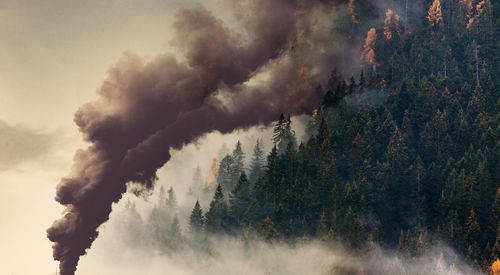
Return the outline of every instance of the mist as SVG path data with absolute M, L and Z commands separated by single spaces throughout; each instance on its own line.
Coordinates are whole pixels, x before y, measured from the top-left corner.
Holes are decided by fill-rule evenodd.
M 364 257 L 355 257 L 352 251 L 342 248 L 342 240 L 330 240 L 326 247 L 318 240 L 270 244 L 258 238 L 245 247 L 237 238 L 209 235 L 203 242 L 203 250 L 193 248 L 194 238 L 187 243 L 171 240 L 187 230 L 186 221 L 194 201 L 200 201 L 205 212 L 210 201 L 210 189 L 203 194 L 190 192 L 193 172 L 198 169 L 201 178 L 208 178 L 210 168 L 232 148 L 238 139 L 245 144 L 243 150 L 249 156 L 258 136 L 270 141 L 270 125 L 283 113 L 293 116 L 310 114 L 325 102 L 325 88 L 336 93 L 330 107 L 335 107 L 341 100 L 354 109 L 367 104 L 380 105 L 386 92 L 353 94 L 343 100 L 345 81 L 331 88 L 332 69 L 338 66 L 342 72 L 355 73 L 359 67 L 360 37 L 353 34 L 354 30 L 369 28 L 369 23 L 359 27 L 351 0 L 347 6 L 340 1 L 223 1 L 216 11 L 201 5 L 180 9 L 173 18 L 170 50 L 149 60 L 129 51 L 111 67 L 106 78 L 98 89 L 98 99 L 81 106 L 76 113 L 74 120 L 89 147 L 76 151 L 72 168 L 68 176 L 63 178 L 57 188 L 56 200 L 67 208 L 61 217 L 46 232 L 53 244 L 53 257 L 59 261 L 62 275 L 74 274 L 82 256 L 86 255 L 96 239 L 103 243 L 101 236 L 113 223 L 106 223 L 112 214 L 120 211 L 118 206 L 121 201 L 133 222 L 130 226 L 123 224 L 117 228 L 132 228 L 136 235 L 126 238 L 139 251 L 158 250 L 159 255 L 149 255 L 144 259 L 173 258 L 172 270 L 188 274 L 206 270 L 210 273 L 221 273 L 219 267 L 234 273 L 244 273 L 258 266 L 252 273 L 292 273 L 299 268 L 290 265 L 290 258 L 306 269 L 297 272 L 318 273 L 353 272 L 362 273 L 416 273 L 419 265 L 427 274 L 445 272 L 459 273 L 468 269 L 447 246 L 437 244 L 421 257 L 407 259 L 377 247 L 375 241 L 365 240 L 373 247 Z M 313 194 L 322 194 L 315 200 L 324 215 L 327 193 L 313 189 Z M 295 193 L 301 195 L 300 188 L 311 183 L 299 179 L 285 183 L 291 185 L 297 182 Z M 171 202 L 174 190 L 178 201 L 165 212 L 166 189 Z M 299 137 L 307 137 L 311 128 L 304 117 Z M 141 203 L 130 197 L 124 202 L 123 197 L 127 191 L 142 198 Z M 171 228 L 178 230 L 171 236 L 156 228 Z M 401 19 L 388 9 L 389 21 Z M 346 18 L 350 18 L 350 28 L 341 27 Z M 386 34 L 386 39 L 400 33 L 398 26 L 395 32 Z M 157 219 L 166 213 L 170 216 L 167 220 Z M 264 149 L 269 151 L 270 143 L 265 141 Z M 295 150 L 293 142 L 289 142 L 291 152 Z M 165 244 L 171 246 L 168 250 L 161 249 Z M 330 166 L 336 169 L 333 157 Z M 382 10 L 386 6 L 373 4 Z M 306 218 L 302 217 L 301 223 L 306 225 Z M 323 139 L 321 146 L 329 145 Z
M 334 237 L 333 240 L 307 239 L 268 242 L 264 240 L 255 232 L 247 232 L 238 236 L 220 235 L 211 235 L 200 239 L 190 234 L 187 222 L 195 201 L 200 200 L 204 213 L 207 209 L 213 193 L 209 193 L 204 197 L 192 197 L 187 192 L 192 182 L 195 169 L 199 166 L 203 176 L 207 175 L 213 155 L 220 159 L 222 152 L 230 153 L 237 141 L 241 142 L 248 166 L 256 139 L 262 139 L 266 155 L 272 148 L 272 133 L 274 124 L 267 126 L 257 126 L 225 134 L 215 131 L 201 137 L 194 143 L 188 144 L 177 150 L 171 150 L 171 160 L 157 172 L 158 177 L 151 192 L 142 196 L 136 196 L 133 191 L 137 186 L 133 184 L 128 184 L 128 191 L 120 201 L 113 204 L 110 219 L 98 228 L 99 236 L 93 244 L 91 252 L 81 258 L 77 274 L 118 274 L 122 275 L 143 274 L 179 274 L 184 275 L 207 274 L 385 274 L 480 274 L 477 270 L 472 268 L 450 247 L 443 243 L 437 243 L 426 249 L 424 256 L 414 257 L 400 254 L 396 251 L 383 248 L 372 240 L 364 240 L 370 248 L 363 252 L 351 250 L 343 246 L 342 240 Z M 178 216 L 185 242 L 182 247 L 174 249 L 163 249 L 162 244 L 158 242 L 151 227 L 152 213 L 160 204 L 160 189 L 168 190 L 171 186 L 174 190 L 178 205 L 176 212 L 169 214 Z M 357 108 L 365 104 L 381 104 L 381 96 L 375 96 L 373 90 L 344 98 L 349 108 Z M 308 138 L 306 132 L 311 116 L 292 116 L 292 127 L 298 138 L 298 143 Z M 200 241 L 204 243 L 202 247 L 192 244 Z
M 179 149 L 211 131 L 228 132 L 257 125 L 267 125 L 283 112 L 295 115 L 311 112 L 321 101 L 322 91 L 314 87 L 326 81 L 329 69 L 338 57 L 337 49 L 327 46 L 334 38 L 328 29 L 330 10 L 325 2 L 277 1 L 249 1 L 237 5 L 229 0 L 227 7 L 241 21 L 233 28 L 201 5 L 191 9 L 180 9 L 173 22 L 174 37 L 170 43 L 176 54 L 165 54 L 147 62 L 137 55 L 128 52 L 110 70 L 106 79 L 98 91 L 99 99 L 84 105 L 75 113 L 75 120 L 85 140 L 91 143 L 88 149 L 76 151 L 73 167 L 69 176 L 62 179 L 57 189 L 56 200 L 67 207 L 64 217 L 56 221 L 47 231 L 48 238 L 54 243 L 53 249 L 54 259 L 61 261 L 61 274 L 74 274 L 80 258 L 98 236 L 97 227 L 108 219 L 112 203 L 120 200 L 128 182 L 140 183 L 141 188 L 134 193 L 148 193 L 157 177 L 156 171 L 171 158 L 171 150 Z
M 270 147 L 271 127 L 254 127 L 244 131 L 236 131 L 229 134 L 211 133 L 203 137 L 195 144 L 188 145 L 172 153 L 172 157 L 168 164 L 159 171 L 159 177 L 153 193 L 146 197 L 138 197 L 129 191 L 120 202 L 113 204 L 113 208 L 108 222 L 99 227 L 99 238 L 95 241 L 91 253 L 82 257 L 78 274 L 186 274 L 358 274 L 481 274 L 467 265 L 447 244 L 438 242 L 427 248 L 423 256 L 415 257 L 400 254 L 396 251 L 384 249 L 371 240 L 364 240 L 369 248 L 365 252 L 354 251 L 344 247 L 340 239 L 303 239 L 292 241 L 265 241 L 255 232 L 244 232 L 238 236 L 220 235 L 211 235 L 207 237 L 192 236 L 186 223 L 195 200 L 186 193 L 198 161 L 202 171 L 207 170 L 212 154 L 216 154 L 225 143 L 230 150 L 237 140 L 241 141 L 248 160 L 255 138 L 267 139 L 266 150 Z M 160 203 L 160 190 L 162 186 L 166 189 L 173 186 L 178 204 L 177 215 L 181 223 L 184 245 L 175 249 L 165 249 L 158 243 L 149 223 L 153 209 Z M 294 129 L 299 133 L 305 128 L 304 118 L 293 118 Z M 208 203 L 202 203 L 203 210 L 207 211 Z

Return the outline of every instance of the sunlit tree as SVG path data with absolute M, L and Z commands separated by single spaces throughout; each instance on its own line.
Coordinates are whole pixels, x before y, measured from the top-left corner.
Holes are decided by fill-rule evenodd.
M 492 263 L 491 268 L 491 274 L 494 275 L 500 275 L 500 259 L 497 259 Z
M 373 70 L 375 71 L 377 66 L 377 64 L 375 60 L 375 45 L 377 37 L 376 29 L 375 28 L 371 28 L 367 33 L 364 46 L 362 55 L 362 59 L 366 64 L 370 65 Z
M 442 15 L 441 4 L 439 0 L 434 0 L 428 11 L 427 15 L 427 19 L 428 19 L 430 25 L 433 26 L 437 25 L 443 20 Z

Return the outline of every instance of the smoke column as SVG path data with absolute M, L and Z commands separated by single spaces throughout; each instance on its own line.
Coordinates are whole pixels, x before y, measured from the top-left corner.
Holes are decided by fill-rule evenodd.
M 109 218 L 112 203 L 119 201 L 125 191 L 127 182 L 139 182 L 147 191 L 153 187 L 157 169 L 161 168 L 170 158 L 169 149 L 178 149 L 205 134 L 215 130 L 226 133 L 235 129 L 270 122 L 282 112 L 296 114 L 312 111 L 319 102 L 323 93 L 312 87 L 325 82 L 329 72 L 340 57 L 331 46 L 333 39 L 329 29 L 333 7 L 320 1 L 280 0 L 233 1 L 239 24 L 233 31 L 203 7 L 179 10 L 173 26 L 176 35 L 171 45 L 183 56 L 179 58 L 166 54 L 149 62 L 129 53 L 110 69 L 108 76 L 98 91 L 100 98 L 83 106 L 75 114 L 75 121 L 90 147 L 76 152 L 70 175 L 62 179 L 57 188 L 56 200 L 66 207 L 64 215 L 47 230 L 48 237 L 53 243 L 53 257 L 60 262 L 60 274 L 66 275 L 75 273 L 80 256 L 84 255 L 98 235 L 97 228 Z

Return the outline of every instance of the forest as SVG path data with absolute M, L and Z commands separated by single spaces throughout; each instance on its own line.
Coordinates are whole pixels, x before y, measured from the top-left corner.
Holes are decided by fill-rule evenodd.
M 162 206 L 153 211 L 156 234 L 167 252 L 187 246 L 209 251 L 206 235 L 231 235 L 245 242 L 257 238 L 273 243 L 283 242 L 292 244 L 314 239 L 326 243 L 340 243 L 354 253 L 362 253 L 375 243 L 409 257 L 419 257 L 437 243 L 443 243 L 455 249 L 467 263 L 484 273 L 500 274 L 500 39 L 500 5 L 499 1 L 479 0 L 388 1 L 393 6 L 382 11 L 370 0 L 349 0 L 332 31 L 344 38 L 346 48 L 360 46 L 362 68 L 359 74 L 350 77 L 333 68 L 328 84 L 316 88 L 324 91 L 323 103 L 311 114 L 307 127 L 307 138 L 300 143 L 292 128 L 292 121 L 287 114 L 282 114 L 273 125 L 273 139 L 268 141 L 257 140 L 252 155 L 245 156 L 239 141 L 232 151 L 213 164 L 210 183 L 203 178 L 199 168 L 194 172 L 189 194 L 196 198 L 208 193 L 212 198 L 207 206 L 197 201 L 187 219 L 188 229 L 182 230 L 176 212 L 175 190 L 162 191 Z M 263 151 L 262 142 L 271 142 L 274 146 L 270 152 Z

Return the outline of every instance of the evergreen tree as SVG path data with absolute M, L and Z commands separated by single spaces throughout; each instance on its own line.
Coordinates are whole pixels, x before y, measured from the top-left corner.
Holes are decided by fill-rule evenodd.
M 175 215 L 170 226 L 170 229 L 168 233 L 169 234 L 170 244 L 173 249 L 179 249 L 182 242 L 182 234 L 179 222 L 178 216 L 176 215 Z
M 168 197 L 166 201 L 167 209 L 170 211 L 168 212 L 175 213 L 177 210 L 177 202 L 174 191 L 173 187 L 170 187 L 168 191 Z
M 245 154 L 243 153 L 240 141 L 238 141 L 233 151 L 231 156 L 233 163 L 232 162 L 231 175 L 231 183 L 232 185 L 226 190 L 229 192 L 232 190 L 238 181 L 240 175 L 244 170 L 244 162 Z
M 405 138 L 401 132 L 398 127 L 395 127 L 394 133 L 391 137 L 389 141 L 387 152 L 387 156 L 394 170 L 393 173 L 401 173 L 403 169 L 407 169 L 409 166 L 409 154 L 407 146 L 407 142 Z
M 193 176 L 193 181 L 189 188 L 188 193 L 189 194 L 196 197 L 199 196 L 200 193 L 203 189 L 203 181 L 201 171 L 199 164 L 198 164 L 196 168 L 195 172 Z
M 434 26 L 438 24 L 443 20 L 442 15 L 441 4 L 439 0 L 434 0 L 428 11 L 427 19 L 429 20 L 429 24 L 432 26 Z
M 260 234 L 263 239 L 269 242 L 272 242 L 277 236 L 277 232 L 272 221 L 268 216 L 262 223 L 260 226 L 259 231 Z
M 282 113 L 279 119 L 273 130 L 273 143 L 277 148 L 280 155 L 284 153 L 289 143 L 292 143 L 295 148 L 297 143 L 295 137 L 295 132 L 291 128 L 291 120 L 289 115 L 286 119 Z
M 201 208 L 198 200 L 197 200 L 193 209 L 190 216 L 189 223 L 189 228 L 192 234 L 193 233 L 199 233 L 203 230 L 204 222 L 203 212 Z
M 221 172 L 218 178 L 220 193 L 211 203 L 212 211 L 207 211 L 207 231 L 226 232 L 229 221 L 232 229 L 254 227 L 266 241 L 284 238 L 288 241 L 320 236 L 324 239 L 340 239 L 353 248 L 364 250 L 363 240 L 369 238 L 389 247 L 398 244 L 399 252 L 414 258 L 425 253 L 434 235 L 443 240 L 485 272 L 499 256 L 500 195 L 494 193 L 500 180 L 500 102 L 498 90 L 500 75 L 500 54 L 497 38 L 500 33 L 500 4 L 490 0 L 442 0 L 410 1 L 390 2 L 382 10 L 376 9 L 370 1 L 354 0 L 339 8 L 346 11 L 336 19 L 333 32 L 345 39 L 340 46 L 348 53 L 360 48 L 362 71 L 357 82 L 353 76 L 347 84 L 342 74 L 334 69 L 328 81 L 322 104 L 314 111 L 308 133 L 313 134 L 297 148 L 290 118 L 282 114 L 273 129 L 273 150 L 268 154 L 265 163 L 260 141 L 255 146 L 249 170 L 249 181 L 244 180 L 241 144 L 221 162 Z M 229 208 L 223 216 L 223 197 L 230 193 Z M 369 25 L 381 26 L 369 30 Z
M 231 193 L 229 201 L 230 201 L 229 215 L 233 224 L 237 226 L 241 225 L 244 219 L 244 215 L 250 204 L 250 196 L 249 183 L 247 179 L 246 174 L 242 172 L 239 179 L 238 183 Z
M 217 182 L 225 191 L 226 192 L 230 192 L 232 189 L 234 185 L 233 184 L 233 177 L 234 173 L 233 171 L 234 167 L 234 163 L 233 159 L 231 155 L 226 155 L 220 162 L 217 177 Z
M 227 232 L 228 228 L 228 211 L 227 206 L 222 189 L 220 183 L 217 187 L 212 200 L 210 204 L 209 210 L 205 214 L 206 225 L 205 223 L 207 232 L 212 233 L 222 233 Z
M 262 148 L 262 143 L 260 139 L 257 139 L 257 141 L 253 151 L 252 159 L 250 165 L 250 171 L 248 179 L 251 184 L 255 184 L 259 178 L 263 177 L 264 171 L 265 162 L 264 156 L 264 152 Z

